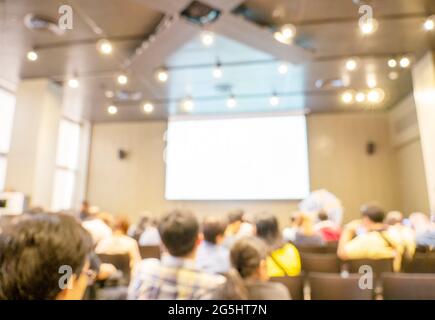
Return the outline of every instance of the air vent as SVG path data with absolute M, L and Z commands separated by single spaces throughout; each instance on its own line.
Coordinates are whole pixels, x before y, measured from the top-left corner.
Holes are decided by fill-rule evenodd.
M 46 32 L 50 32 L 56 35 L 63 35 L 65 31 L 59 27 L 55 20 L 50 18 L 33 14 L 27 14 L 24 19 L 24 24 L 28 29 L 33 30 Z
M 138 101 L 142 99 L 143 97 L 142 92 L 138 91 L 132 91 L 120 90 L 115 93 L 115 98 L 119 101 L 123 102 L 130 101 Z

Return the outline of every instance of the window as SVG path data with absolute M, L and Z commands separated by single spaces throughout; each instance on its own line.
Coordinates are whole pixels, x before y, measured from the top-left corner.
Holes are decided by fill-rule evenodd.
M 7 164 L 7 155 L 9 151 L 12 131 L 14 111 L 15 111 L 15 97 L 10 93 L 1 89 L 0 90 L 0 190 L 4 190 L 5 184 Z
M 76 176 L 77 172 L 79 154 L 80 138 L 80 125 L 68 120 L 60 120 L 56 159 L 56 166 L 54 178 L 52 205 L 52 210 L 57 211 L 71 209 L 74 193 Z

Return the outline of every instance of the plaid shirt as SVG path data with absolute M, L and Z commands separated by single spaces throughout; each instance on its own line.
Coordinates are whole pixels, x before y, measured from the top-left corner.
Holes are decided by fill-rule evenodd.
M 222 287 L 225 282 L 225 277 L 218 275 L 214 275 L 201 272 L 195 269 L 195 262 L 192 260 L 179 258 L 168 255 L 162 257 L 161 263 L 158 259 L 144 259 L 135 269 L 134 274 L 128 290 L 128 300 L 197 300 L 212 299 L 217 291 Z

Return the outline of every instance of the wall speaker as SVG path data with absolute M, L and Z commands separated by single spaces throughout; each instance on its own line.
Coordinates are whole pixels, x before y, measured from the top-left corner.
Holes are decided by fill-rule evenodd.
M 122 160 L 126 159 L 128 155 L 127 151 L 123 150 L 124 149 L 119 149 L 118 152 L 118 157 L 121 161 Z
M 371 156 L 372 155 L 376 153 L 376 146 L 375 142 L 371 141 L 369 142 L 368 142 L 366 146 L 366 150 L 367 154 Z

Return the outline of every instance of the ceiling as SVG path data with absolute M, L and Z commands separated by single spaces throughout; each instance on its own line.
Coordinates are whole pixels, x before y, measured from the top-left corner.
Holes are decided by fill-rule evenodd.
M 388 76 L 391 71 L 387 64 L 388 57 L 410 54 L 415 62 L 426 50 L 435 48 L 435 32 L 427 33 L 421 28 L 425 18 L 435 13 L 435 1 L 413 0 L 368 0 L 380 25 L 376 33 L 363 37 L 358 30 L 358 6 L 351 0 L 201 0 L 221 10 L 221 16 L 216 22 L 205 27 L 216 35 L 213 45 L 206 47 L 201 42 L 202 29 L 179 17 L 179 13 L 189 4 L 191 0 L 73 0 L 67 1 L 45 0 L 0 0 L 0 86 L 12 88 L 22 79 L 48 78 L 61 83 L 73 75 L 80 79 L 80 87 L 76 89 L 65 88 L 67 102 L 80 111 L 84 117 L 96 122 L 165 119 L 168 115 L 181 113 L 180 101 L 190 95 L 195 103 L 194 114 L 218 114 L 296 110 L 314 112 L 334 112 L 372 110 L 373 106 L 361 104 L 344 105 L 340 100 L 340 94 L 347 88 L 318 88 L 315 81 L 343 78 L 349 89 L 367 89 L 367 76 L 376 77 L 377 85 L 385 91 L 385 101 L 375 108 L 381 110 L 388 109 L 412 90 L 410 69 L 399 70 L 399 78 L 391 81 Z M 29 12 L 57 19 L 58 9 L 61 4 L 70 4 L 74 11 L 74 27 L 61 36 L 45 32 L 28 30 L 22 21 Z M 293 45 L 284 45 L 273 39 L 273 30 L 286 23 L 293 23 L 297 29 L 297 35 Z M 103 56 L 96 49 L 97 42 L 104 38 L 109 39 L 114 47 L 113 55 Z M 162 84 L 157 82 L 154 75 L 156 68 L 166 66 L 169 70 L 169 82 Z M 350 57 L 357 57 L 360 66 L 353 72 L 346 71 L 345 62 Z M 156 106 L 153 114 L 144 114 L 139 107 L 145 101 L 150 101 Z M 212 78 L 212 70 L 218 60 L 222 63 L 223 76 L 219 79 Z M 26 52 L 36 47 L 39 59 L 33 63 L 26 59 Z M 107 98 L 107 91 L 138 97 L 134 99 Z M 122 71 L 129 76 L 128 85 L 120 86 L 115 80 Z M 278 73 L 277 68 L 284 60 L 290 71 L 284 75 Z M 237 106 L 229 109 L 226 104 L 230 94 L 237 98 Z M 106 108 L 111 104 L 118 106 L 118 115 L 109 115 Z M 279 105 L 271 107 L 269 100 L 274 93 L 279 97 Z

